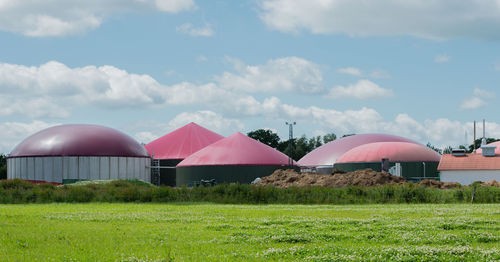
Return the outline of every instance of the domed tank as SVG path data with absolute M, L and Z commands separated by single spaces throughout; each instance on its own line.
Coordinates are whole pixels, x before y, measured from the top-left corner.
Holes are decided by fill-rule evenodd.
M 325 144 L 317 148 L 306 155 L 298 161 L 299 166 L 306 167 L 316 168 L 319 173 L 331 173 L 333 170 L 333 166 L 340 157 L 346 152 L 358 146 L 369 143 L 380 142 L 401 142 L 418 143 L 412 140 L 403 137 L 385 134 L 359 134 L 341 138 Z
M 159 160 L 160 171 L 159 184 L 163 185 L 172 186 L 176 186 L 176 165 L 187 157 L 205 147 L 224 138 L 224 137 L 192 122 L 165 135 L 149 143 L 145 146 L 151 157 Z
M 188 157 L 177 165 L 177 186 L 190 185 L 202 180 L 210 180 L 214 179 L 217 183 L 249 183 L 258 177 L 268 176 L 278 169 L 296 168 L 296 164 L 294 161 L 291 168 L 288 164 L 290 159 L 286 155 L 266 145 L 243 134 L 238 132 L 228 137 L 218 141 L 204 148 Z
M 30 136 L 15 147 L 9 155 L 7 160 L 8 168 L 8 178 L 18 178 L 35 182 L 68 183 L 83 180 L 133 179 L 138 179 L 149 182 L 150 178 L 149 169 L 149 156 L 146 150 L 139 143 L 129 136 L 117 130 L 107 127 L 96 125 L 73 124 L 56 126 L 45 129 Z
M 343 154 L 336 162 L 334 168 L 346 172 L 350 172 L 362 169 L 370 168 L 377 171 L 382 171 L 382 161 L 387 162 L 387 169 L 397 165 L 398 164 L 400 170 L 399 175 L 411 180 L 419 180 L 425 178 L 438 178 L 437 168 L 442 155 L 424 145 L 404 142 L 378 142 L 376 143 L 371 143 L 359 146 L 352 149 Z

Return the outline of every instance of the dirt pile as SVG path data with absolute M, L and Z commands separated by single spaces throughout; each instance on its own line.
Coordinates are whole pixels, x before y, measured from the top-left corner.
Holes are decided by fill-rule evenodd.
M 430 187 L 445 189 L 453 188 L 461 186 L 460 185 L 460 184 L 456 182 L 441 182 L 436 180 L 430 179 L 425 179 L 421 181 L 418 184 Z
M 481 182 L 480 184 L 484 186 L 489 186 L 500 187 L 500 181 L 492 180 L 491 180 L 487 182 Z
M 270 185 L 283 188 L 294 187 L 307 187 L 312 186 L 335 187 L 360 186 L 373 186 L 391 184 L 399 184 L 407 182 L 403 177 L 396 177 L 387 172 L 378 172 L 371 169 L 365 169 L 347 173 L 322 174 L 312 173 L 299 173 L 293 170 L 277 170 L 269 176 L 263 178 L 255 185 Z

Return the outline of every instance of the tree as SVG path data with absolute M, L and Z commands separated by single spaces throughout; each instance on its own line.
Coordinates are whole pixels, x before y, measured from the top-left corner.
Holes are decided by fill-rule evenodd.
M 442 153 L 445 154 L 451 154 L 453 149 L 451 146 L 448 146 L 444 148 Z
M 355 135 L 356 134 L 344 134 L 342 137 L 342 138 Z
M 309 147 L 313 149 L 318 147 L 322 145 L 322 140 L 321 136 L 316 136 L 318 137 L 314 137 L 310 138 L 308 144 L 309 142 Z
M 483 138 L 480 138 L 475 140 L 475 143 L 473 144 L 469 145 L 467 152 L 469 153 L 473 152 L 474 149 L 474 144 L 475 144 L 476 147 L 475 148 L 478 149 L 481 147 L 482 139 Z M 500 139 L 492 138 L 486 138 L 486 143 L 488 144 L 493 142 L 500 141 Z
M 323 143 L 325 144 L 329 142 L 334 141 L 337 137 L 334 133 L 330 133 L 323 136 Z
M 442 154 L 442 150 L 434 146 L 433 146 L 429 141 L 426 146 L 431 149 L 435 151 L 440 154 Z
M 257 129 L 259 130 L 252 131 L 247 134 L 249 137 L 259 141 L 269 146 L 274 148 L 278 148 L 278 146 L 280 143 L 280 137 L 275 133 L 270 130 L 262 129 Z
M 0 154 L 0 180 L 2 179 L 6 179 L 7 177 L 7 163 L 6 165 L 7 160 L 7 156 L 2 154 Z

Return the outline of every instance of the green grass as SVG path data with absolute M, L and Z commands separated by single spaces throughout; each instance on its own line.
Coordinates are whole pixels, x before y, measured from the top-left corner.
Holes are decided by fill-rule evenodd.
M 0 205 L 0 261 L 232 261 L 236 260 L 253 261 L 271 260 L 318 261 L 386 261 L 390 260 L 399 261 L 500 261 L 500 204 L 413 204 L 357 205 L 241 205 L 206 204 L 132 204 L 91 203 L 87 204 L 44 204 Z

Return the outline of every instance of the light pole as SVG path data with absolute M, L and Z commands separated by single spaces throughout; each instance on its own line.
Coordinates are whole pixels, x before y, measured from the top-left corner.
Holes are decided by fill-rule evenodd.
M 288 162 L 289 166 L 293 166 L 293 160 L 292 158 L 294 149 L 292 144 L 293 142 L 293 126 L 296 125 L 296 122 L 288 122 L 284 123 L 289 127 L 289 157 Z

